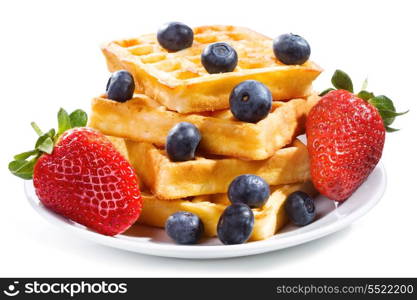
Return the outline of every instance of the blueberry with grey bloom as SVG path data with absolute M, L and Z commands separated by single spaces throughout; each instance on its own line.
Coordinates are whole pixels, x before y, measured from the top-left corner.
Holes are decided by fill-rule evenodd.
M 220 218 L 217 227 L 217 233 L 218 237 L 222 243 L 226 245 L 239 244 L 245 243 L 250 237 L 253 231 L 254 223 L 254 215 L 251 209 L 246 204 L 240 203 L 234 203 L 226 208 Z
M 211 74 L 218 73 L 232 72 L 236 68 L 238 60 L 238 56 L 236 51 L 228 44 L 223 42 L 219 42 L 208 45 L 204 50 L 201 56 L 201 61 L 203 65 L 207 72 Z
M 265 118 L 271 110 L 272 106 L 272 96 L 270 90 L 261 82 L 254 80 L 246 80 L 239 84 L 232 91 L 229 100 L 231 111 L 235 118 L 241 121 L 255 123 Z
M 165 225 L 165 230 L 169 237 L 173 239 L 176 243 L 181 244 L 196 244 L 201 237 L 204 231 L 204 227 L 202 222 L 198 216 L 192 213 L 188 212 L 181 211 L 176 213 L 175 213 L 168 218 Z
M 167 23 L 160 27 L 157 33 L 157 39 L 160 45 L 164 48 L 171 51 L 178 51 L 192 46 L 194 36 L 193 31 L 190 27 L 182 23 L 178 22 L 171 22 Z
M 306 40 L 301 36 L 290 33 L 288 34 L 283 34 L 274 39 L 273 44 L 273 50 L 276 57 L 283 63 L 287 65 L 301 65 L 309 59 L 311 52 L 310 46 Z
M 166 141 L 166 150 L 169 157 L 172 161 L 184 161 L 191 160 L 195 158 L 195 152 L 201 140 L 201 135 L 197 127 L 191 123 L 185 122 L 181 122 L 174 126 L 169 132 Z
M 252 208 L 261 208 L 265 204 L 269 197 L 270 193 L 269 185 L 265 181 L 265 180 L 258 176 L 249 174 L 245 174 L 237 177 L 233 180 L 229 186 L 228 191 L 228 196 L 229 200 L 233 203 L 243 203 L 247 205 Z
M 295 225 L 300 226 L 304 226 L 311 223 L 314 219 L 316 215 L 316 211 L 314 202 L 313 198 L 304 192 L 300 191 L 296 191 L 289 195 L 288 196 L 285 205 L 285 209 L 287 214 L 289 218 Z
M 135 85 L 134 80 L 132 76 L 128 71 L 124 70 L 113 72 L 107 83 L 106 89 L 107 97 L 112 100 L 119 102 L 125 102 L 133 97 L 133 94 L 135 89 Z

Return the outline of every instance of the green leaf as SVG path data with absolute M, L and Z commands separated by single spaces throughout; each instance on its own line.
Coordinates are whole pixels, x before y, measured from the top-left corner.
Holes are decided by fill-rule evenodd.
M 376 96 L 371 92 L 369 92 L 365 90 L 362 90 L 356 95 L 360 98 L 366 101 L 367 101 L 372 98 Z
M 45 135 L 40 136 L 37 140 L 35 144 L 35 149 L 39 149 L 37 148 L 50 136 L 47 134 L 43 134 Z
M 55 129 L 52 129 L 38 138 L 35 145 L 35 150 L 37 150 L 50 154 L 53 152 L 54 143 L 55 139 Z
M 23 160 L 15 160 L 9 163 L 8 167 L 11 173 L 14 175 L 26 180 L 28 180 L 32 179 L 33 175 L 33 169 L 36 162 L 36 161 L 37 160 L 33 159 L 29 161 Z
M 366 78 L 363 82 L 361 87 L 361 91 L 363 91 L 367 89 L 368 85 L 368 78 Z
M 348 75 L 348 74 L 343 71 L 339 70 L 336 70 L 331 79 L 332 84 L 333 84 L 336 89 L 341 89 L 346 90 L 350 92 L 353 92 L 353 85 L 352 81 Z
M 400 130 L 398 129 L 392 128 L 388 126 L 385 126 L 386 131 L 389 132 L 395 132 Z
M 14 158 L 16 160 L 24 160 L 34 155 L 38 155 L 39 153 L 39 151 L 37 150 L 30 150 L 32 151 L 28 151 L 15 155 Z
M 396 110 L 394 106 L 393 101 L 387 97 L 383 95 L 382 95 L 374 97 L 368 100 L 368 102 L 377 108 L 383 119 L 385 125 L 387 126 L 392 124 L 395 119 L 395 116 L 391 116 L 387 113 L 390 112 L 396 112 Z
M 319 96 L 323 96 L 330 92 L 331 91 L 336 90 L 333 88 L 329 88 L 325 90 L 320 93 Z
M 67 112 L 62 108 L 61 108 L 58 113 L 58 135 L 60 135 L 71 128 L 71 123 L 70 118 Z
M 379 111 L 381 115 L 384 114 L 384 116 L 388 117 L 389 118 L 395 118 L 395 117 L 403 115 L 409 112 L 408 110 L 404 112 L 400 112 L 400 113 L 394 111 L 381 109 Z
M 379 108 L 387 110 L 391 110 L 395 111 L 395 108 L 392 100 L 389 98 L 383 95 L 379 95 L 379 96 L 374 97 L 368 101 L 370 103 L 379 109 Z
M 32 127 L 38 135 L 38 136 L 42 136 L 43 134 L 42 130 L 40 129 L 38 125 L 34 122 L 31 122 L 31 125 Z
M 79 127 L 85 127 L 87 124 L 88 118 L 87 113 L 80 109 L 78 109 L 74 111 L 69 115 L 71 126 L 72 128 Z
M 47 136 L 38 146 L 37 149 L 43 152 L 50 154 L 53 152 L 54 147 L 54 143 L 51 137 Z
M 56 130 L 52 129 L 40 137 L 38 139 L 35 145 L 35 149 L 50 154 L 53 152 L 54 145 L 55 131 Z
M 46 133 L 49 137 L 54 138 L 56 133 L 54 128 L 51 129 Z
M 387 97 L 383 95 L 382 95 L 374 97 L 368 100 L 368 102 L 377 108 L 384 122 L 384 124 L 388 132 L 397 131 L 397 130 L 389 127 L 394 121 L 396 117 L 407 113 L 408 111 L 397 113 L 393 101 Z

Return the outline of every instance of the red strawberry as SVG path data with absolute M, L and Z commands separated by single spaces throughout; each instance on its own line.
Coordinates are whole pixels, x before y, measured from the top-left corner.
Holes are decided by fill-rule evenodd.
M 70 117 L 61 109 L 59 119 L 61 135 L 55 135 L 53 130 L 41 136 L 38 140 L 33 159 L 29 161 L 23 160 L 27 158 L 28 152 L 18 155 L 9 167 L 14 174 L 26 179 L 30 178 L 29 170 L 25 173 L 23 169 L 33 167 L 33 179 L 36 193 L 43 204 L 50 209 L 99 233 L 112 236 L 124 232 L 139 218 L 142 206 L 142 201 L 137 178 L 133 169 L 125 158 L 117 151 L 109 140 L 102 134 L 92 129 L 83 127 L 71 129 L 71 123 L 79 123 L 72 113 Z M 82 122 L 85 126 L 86 118 Z M 50 142 L 44 141 L 50 138 Z M 36 130 L 40 133 L 36 125 Z
M 342 201 L 348 198 L 364 181 L 376 166 L 382 154 L 385 138 L 385 131 L 392 132 L 399 130 L 391 127 L 396 117 L 407 113 L 409 111 L 397 112 L 392 100 L 383 95 L 375 96 L 372 92 L 366 91 L 368 80 L 364 81 L 360 91 L 357 95 L 353 95 L 353 84 L 348 74 L 340 70 L 336 70 L 332 77 L 331 81 L 334 87 L 325 90 L 320 95 L 325 95 L 311 111 L 307 119 L 306 130 L 309 154 L 311 162 L 310 166 L 313 183 L 320 192 L 329 198 L 338 201 Z
M 364 100 L 345 90 L 338 90 L 327 93 L 312 109 L 307 119 L 306 130 L 308 146 L 311 163 L 311 174 L 314 185 L 320 193 L 333 200 L 342 201 L 346 199 L 361 185 L 378 163 L 382 154 L 385 137 L 384 121 L 376 108 Z

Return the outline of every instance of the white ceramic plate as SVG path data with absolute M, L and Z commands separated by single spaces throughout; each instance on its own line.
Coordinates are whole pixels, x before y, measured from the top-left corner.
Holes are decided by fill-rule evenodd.
M 40 202 L 35 193 L 32 181 L 25 181 L 25 192 L 30 203 L 39 214 L 53 224 L 89 240 L 108 246 L 130 251 L 151 255 L 195 259 L 205 259 L 235 257 L 259 254 L 302 244 L 335 232 L 344 228 L 369 211 L 377 203 L 384 193 L 386 182 L 386 174 L 383 166 L 380 162 L 373 172 L 362 186 L 346 201 L 340 205 L 322 196 L 316 197 L 316 206 L 318 217 L 312 224 L 300 228 L 289 225 L 273 237 L 263 241 L 251 242 L 239 245 L 224 246 L 215 238 L 207 239 L 197 245 L 187 246 L 174 244 L 165 233 L 164 230 L 145 226 L 135 225 L 123 234 L 113 237 L 104 236 L 91 231 L 80 225 L 58 215 L 45 208 Z

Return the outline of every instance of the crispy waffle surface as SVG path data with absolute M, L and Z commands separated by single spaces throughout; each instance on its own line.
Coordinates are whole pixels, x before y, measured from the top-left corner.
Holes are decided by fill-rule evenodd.
M 271 156 L 279 149 L 291 143 L 296 136 L 304 132 L 304 127 L 306 116 L 311 107 L 317 103 L 320 97 L 315 94 L 310 95 L 307 99 L 294 99 L 286 102 L 280 101 L 274 101 L 271 113 L 264 119 L 254 124 L 236 120 L 228 109 L 209 113 L 182 114 L 168 110 L 156 101 L 142 94 L 138 94 L 132 99 L 124 103 L 108 100 L 105 96 L 93 98 L 92 102 L 89 126 L 98 130 L 107 135 L 124 138 L 134 141 L 152 143 L 163 148 L 169 130 L 179 122 L 191 122 L 200 130 L 202 138 L 199 148 L 206 153 L 235 157 L 252 160 L 262 160 Z
M 205 236 L 209 237 L 213 237 L 217 235 L 217 224 L 221 215 L 226 207 L 230 204 L 226 194 L 220 194 L 200 196 L 184 199 L 180 199 L 169 201 L 164 201 L 149 193 L 143 193 L 143 207 L 141 216 L 139 219 L 139 223 L 150 226 L 164 228 L 167 218 L 174 213 L 181 211 L 191 212 L 199 216 L 203 223 Z M 287 218 L 284 207 L 285 201 L 288 195 L 293 192 L 301 190 L 306 192 L 312 196 L 317 195 L 311 182 L 294 184 L 277 186 L 271 186 L 271 194 L 265 205 L 261 208 L 252 209 L 255 218 L 254 227 L 250 240 L 254 241 L 267 239 L 279 231 L 287 222 Z
M 199 156 L 194 160 L 182 162 L 172 162 L 164 150 L 160 149 L 149 143 L 132 142 L 126 140 L 126 147 L 129 159 L 143 185 L 160 199 L 169 200 L 194 196 L 213 194 L 226 193 L 229 185 L 233 179 L 242 174 L 254 174 L 260 176 L 270 185 L 278 185 L 304 182 L 310 179 L 309 158 L 306 146 L 296 139 L 291 146 L 276 151 L 273 156 L 265 160 L 251 161 L 225 157 L 206 157 Z
M 185 113 L 221 110 L 229 107 L 229 96 L 232 89 L 242 81 L 250 79 L 258 80 L 270 88 L 274 100 L 283 100 L 304 97 L 310 93 L 312 81 L 323 71 L 314 62 L 308 61 L 302 65 L 284 65 L 274 57 L 271 39 L 251 30 L 241 27 L 216 25 L 218 26 L 205 26 L 194 28 L 194 41 L 192 47 L 176 52 L 168 52 L 157 43 L 156 34 L 149 34 L 130 39 L 114 41 L 104 45 L 102 50 L 106 58 L 108 67 L 111 72 L 122 69 L 126 69 L 133 74 L 136 82 L 136 89 L 138 93 L 143 93 L 153 98 L 171 110 Z M 238 65 L 233 72 L 217 74 L 208 74 L 201 62 L 201 53 L 206 46 L 215 42 L 227 42 L 238 52 Z
M 298 179 L 301 182 L 289 184 L 275 185 L 270 186 L 271 193 L 269 198 L 263 207 L 252 209 L 255 219 L 254 228 L 250 240 L 254 241 L 267 239 L 279 231 L 288 221 L 284 207 L 287 196 L 292 192 L 302 190 L 314 197 L 317 193 L 310 181 L 306 181 L 309 177 L 308 166 L 305 155 L 305 146 L 296 139 L 292 146 L 278 151 L 277 155 L 264 162 L 260 161 L 247 162 L 236 159 L 227 159 L 217 162 L 210 159 L 199 158 L 193 162 L 198 166 L 214 164 L 210 167 L 219 170 L 211 175 L 211 181 L 204 183 L 206 185 L 214 181 L 225 189 L 224 179 L 225 175 L 230 177 L 236 175 L 239 171 L 232 169 L 236 167 L 241 171 L 256 171 L 270 182 L 279 178 L 283 181 L 294 181 Z M 198 215 L 204 224 L 204 235 L 208 237 L 215 237 L 217 233 L 217 223 L 224 210 L 230 203 L 226 193 L 219 193 L 207 195 L 201 195 L 176 199 L 161 199 L 151 192 L 142 180 L 148 176 L 152 176 L 153 170 L 146 165 L 141 170 L 151 173 L 142 173 L 138 174 L 142 195 L 143 203 L 142 212 L 138 222 L 144 225 L 155 227 L 164 228 L 167 218 L 174 213 L 180 211 L 187 211 Z M 151 159 L 159 158 L 165 161 L 167 159 L 161 151 L 152 145 L 144 143 L 130 142 L 121 138 L 108 136 L 110 140 L 125 158 L 135 165 L 143 153 L 135 149 L 140 146 L 141 150 L 146 152 L 142 159 L 149 164 Z M 197 174 L 196 169 L 202 169 L 198 167 L 189 169 L 189 174 L 179 172 L 186 175 L 191 179 L 193 174 Z M 217 174 L 222 168 L 227 174 Z M 203 171 L 205 175 L 210 176 L 210 172 Z M 160 167 L 166 167 L 163 165 L 159 164 Z M 220 162 L 220 166 L 215 166 Z M 212 177 L 217 175 L 221 177 Z M 293 172 L 300 173 L 297 175 Z

